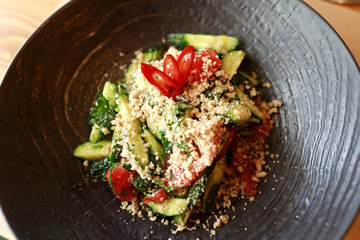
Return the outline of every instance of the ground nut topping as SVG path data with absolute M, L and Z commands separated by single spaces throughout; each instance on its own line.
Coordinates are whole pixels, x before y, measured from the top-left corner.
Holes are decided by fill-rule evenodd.
M 107 180 L 116 197 L 122 200 L 121 208 L 127 210 L 134 216 L 164 223 L 174 222 L 177 228 L 173 233 L 185 230 L 194 230 L 201 226 L 209 232 L 210 236 L 214 236 L 218 228 L 236 217 L 230 213 L 235 211 L 234 198 L 245 198 L 252 202 L 258 192 L 258 185 L 263 178 L 268 178 L 267 158 L 275 159 L 275 154 L 269 152 L 269 146 L 266 141 L 276 121 L 270 116 L 277 113 L 282 104 L 279 100 L 273 100 L 269 103 L 261 99 L 261 90 L 255 73 L 247 75 L 229 69 L 233 64 L 226 66 L 225 62 L 230 54 L 219 57 L 218 52 L 226 52 L 207 49 L 202 49 L 196 52 L 191 45 L 180 51 L 173 47 L 162 53 L 156 52 L 136 52 L 135 58 L 125 73 L 125 84 L 119 84 L 113 100 L 114 106 L 110 105 L 111 95 L 107 105 L 100 101 L 96 103 L 101 120 L 111 115 L 111 125 L 99 126 L 102 142 L 110 152 L 107 157 L 100 160 L 99 169 L 108 166 L 107 171 L 101 176 Z M 211 214 L 205 222 L 190 217 L 206 212 Z M 92 162 L 85 159 L 84 166 L 91 167 Z M 95 149 L 104 147 L 98 143 L 91 146 Z M 270 87 L 271 83 L 262 83 L 263 87 Z M 221 44 L 228 36 L 221 36 Z

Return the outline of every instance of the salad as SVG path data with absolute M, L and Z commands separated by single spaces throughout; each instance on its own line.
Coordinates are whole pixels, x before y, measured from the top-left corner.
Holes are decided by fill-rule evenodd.
M 90 169 L 90 173 L 106 180 L 116 197 L 124 202 L 124 209 L 129 203 L 142 205 L 143 211 L 149 211 L 149 216 L 157 215 L 165 217 L 181 228 L 186 228 L 192 213 L 201 211 L 208 212 L 221 206 L 229 207 L 229 196 L 233 197 L 238 195 L 252 199 L 257 193 L 257 183 L 267 174 L 263 169 L 268 152 L 266 140 L 274 124 L 269 115 L 276 112 L 281 103 L 275 100 L 270 105 L 262 99 L 262 92 L 255 74 L 242 72 L 239 67 L 245 56 L 245 52 L 236 49 L 239 40 L 230 36 L 224 36 L 175 33 L 168 36 L 169 46 L 162 44 L 154 46 L 142 52 L 138 52 L 125 72 L 123 80 L 116 83 L 106 82 L 102 91 L 98 91 L 99 96 L 90 110 L 89 123 L 92 127 L 88 142 L 79 145 L 74 152 L 75 156 L 85 160 L 84 164 Z M 219 224 L 226 223 L 228 218 L 222 217 Z

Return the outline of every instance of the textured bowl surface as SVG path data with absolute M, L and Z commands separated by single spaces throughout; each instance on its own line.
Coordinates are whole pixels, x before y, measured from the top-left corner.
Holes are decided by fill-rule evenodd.
M 280 155 L 270 162 L 271 168 L 265 182 L 260 184 L 261 194 L 252 202 L 233 200 L 236 211 L 229 210 L 230 222 L 219 229 L 213 239 L 340 239 L 350 224 L 358 209 L 360 201 L 360 121 L 360 76 L 358 67 L 342 41 L 323 19 L 301 1 L 204 1 L 200 0 L 192 1 L 142 0 L 136 1 L 74 0 L 56 13 L 39 28 L 21 49 L 8 71 L 0 89 L 0 194 L 1 205 L 11 227 L 20 239 L 171 239 L 208 239 L 210 234 L 201 227 L 194 232 L 183 232 L 173 236 L 168 226 L 135 217 L 120 209 L 120 201 L 115 199 L 110 189 L 102 182 L 86 181 L 88 173 L 80 161 L 71 155 L 75 146 L 87 140 L 90 128 L 87 124 L 88 110 L 96 98 L 97 90 L 108 80 L 117 81 L 124 77 L 120 67 L 129 63 L 135 50 L 159 43 L 171 32 L 188 32 L 232 35 L 240 39 L 240 48 L 248 52 L 244 67 L 256 70 L 261 79 L 272 84 L 272 88 L 265 91 L 267 101 L 276 98 L 284 103 L 271 138 L 271 152 Z

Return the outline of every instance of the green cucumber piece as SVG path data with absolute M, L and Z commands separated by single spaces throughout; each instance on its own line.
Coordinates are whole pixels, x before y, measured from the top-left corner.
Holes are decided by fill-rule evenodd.
M 244 78 L 248 80 L 255 86 L 259 85 L 259 81 L 255 78 L 246 73 L 242 71 L 238 71 L 238 75 L 239 74 Z
M 162 141 L 164 148 L 165 146 L 165 141 L 164 143 L 165 137 L 164 132 L 161 130 L 155 120 L 150 117 L 149 116 L 146 120 L 146 123 L 148 128 L 155 137 Z M 185 103 L 177 103 L 176 102 L 177 110 L 179 110 L 170 114 L 178 114 L 178 116 L 177 117 L 181 120 L 178 122 L 183 122 L 184 120 L 185 119 L 190 117 L 191 113 L 191 107 L 189 104 Z
M 154 120 L 153 122 L 152 119 L 148 118 L 147 117 L 146 122 L 148 127 L 151 132 L 156 138 L 161 139 L 161 135 L 160 130 L 156 124 Z
M 249 96 L 244 93 L 237 87 L 234 87 L 235 91 L 240 100 L 245 103 L 245 104 L 255 116 L 262 120 L 263 118 L 264 117 L 262 112 L 249 97 Z
M 129 106 L 129 101 L 125 95 L 123 94 L 119 94 L 117 104 L 118 102 L 119 114 L 121 118 L 130 120 L 127 125 L 128 131 L 129 132 L 133 132 L 136 134 L 131 134 L 131 136 L 129 136 L 128 145 L 130 151 L 135 155 L 135 159 L 139 164 L 142 168 L 143 168 L 149 164 L 149 160 L 147 152 L 144 146 L 144 142 L 142 138 L 141 137 L 141 131 L 142 133 L 140 120 L 132 116 L 131 110 Z
M 75 148 L 74 152 L 74 156 L 80 158 L 87 160 L 97 160 L 102 159 L 108 156 L 109 156 L 110 153 L 111 141 L 106 140 L 102 140 L 96 143 L 94 143 L 89 141 L 82 144 L 81 144 Z
M 222 87 L 217 86 L 209 90 L 204 92 L 204 94 L 207 98 L 212 99 L 220 99 L 226 89 Z
M 184 213 L 177 215 L 173 217 L 174 222 L 179 226 L 186 226 L 188 220 L 192 212 L 192 209 L 189 209 L 184 212 Z
M 116 101 L 117 96 L 118 92 L 118 88 L 117 87 L 114 83 L 107 81 L 104 86 L 103 91 L 103 95 L 109 102 L 110 106 L 111 106 L 115 107 L 116 103 L 115 101 Z
M 242 126 L 248 121 L 252 114 L 248 107 L 243 103 L 237 101 L 233 101 L 229 106 L 227 114 L 230 118 L 233 124 L 240 127 Z
M 223 177 L 226 164 L 226 158 L 224 157 L 218 161 L 215 166 L 209 178 L 208 183 L 205 189 L 203 199 L 203 208 L 204 212 L 208 212 L 210 211 L 219 187 Z
M 164 53 L 165 49 L 165 45 L 163 44 L 158 44 L 160 45 L 156 45 L 149 48 L 144 51 L 143 54 L 141 61 L 144 62 L 150 62 L 159 59 L 162 54 Z
M 249 122 L 260 124 L 261 122 L 261 120 L 255 117 L 250 117 L 248 121 Z
M 238 46 L 239 42 L 237 38 L 225 35 L 205 35 L 201 34 L 179 33 L 173 33 L 168 35 L 168 41 L 173 45 L 178 48 L 184 49 L 188 45 L 192 45 L 197 50 L 201 49 L 208 48 L 216 50 L 218 54 L 224 54 L 234 49 Z
M 203 194 L 205 190 L 208 181 L 208 177 L 210 173 L 210 167 L 207 167 L 199 178 L 198 178 L 190 189 L 188 194 L 189 204 L 189 208 L 190 208 L 196 205 L 200 198 Z
M 188 207 L 188 200 L 184 198 L 170 198 L 161 203 L 150 202 L 148 205 L 154 212 L 161 216 L 175 216 L 183 213 Z
M 237 50 L 229 52 L 222 57 L 222 64 L 221 69 L 225 71 L 229 76 L 230 80 L 237 72 L 237 68 L 238 69 L 245 56 L 245 52 L 244 52 L 240 50 Z
M 99 125 L 95 123 L 96 124 L 93 124 L 89 139 L 90 142 L 95 143 L 99 141 L 103 138 L 102 134 L 100 134 L 100 132 L 101 130 Z
M 237 86 L 241 85 L 245 88 L 243 88 L 243 92 L 251 98 L 249 99 L 251 99 L 256 96 L 252 95 L 252 91 L 256 90 L 256 95 L 260 97 L 261 99 L 262 95 L 262 91 L 261 89 L 256 87 L 256 84 L 258 84 L 258 80 L 254 78 L 243 72 L 239 71 L 231 78 L 232 84 Z
M 119 132 L 115 130 L 113 133 L 111 144 L 109 158 L 111 163 L 114 163 L 118 161 L 117 156 L 116 158 L 118 151 L 118 147 L 121 147 L 118 145 L 119 139 L 120 141 L 120 136 Z
M 144 129 L 143 134 L 144 132 L 144 137 L 143 137 L 145 142 L 150 144 L 150 151 L 155 154 L 154 155 L 158 156 L 159 162 L 154 159 L 153 160 L 155 165 L 159 165 L 159 163 L 161 167 L 164 167 L 165 165 L 165 161 L 166 153 L 162 145 L 156 138 L 148 129 Z

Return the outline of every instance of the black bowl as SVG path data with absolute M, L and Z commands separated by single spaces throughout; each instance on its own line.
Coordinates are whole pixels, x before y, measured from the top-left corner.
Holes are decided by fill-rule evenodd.
M 271 139 L 271 152 L 280 156 L 269 160 L 271 169 L 265 182 L 260 185 L 261 192 L 254 202 L 234 201 L 236 211 L 229 210 L 230 222 L 218 229 L 214 239 L 340 239 L 343 235 L 357 212 L 360 201 L 360 170 L 359 166 L 360 140 L 360 77 L 359 70 L 353 58 L 339 37 L 317 14 L 301 1 L 188 1 L 144 0 L 140 1 L 76 0 L 66 5 L 45 22 L 32 36 L 20 51 L 9 68 L 0 89 L 0 121 L 3 125 L 0 136 L 0 200 L 5 216 L 19 239 L 128 239 L 209 238 L 209 233 L 200 227 L 194 232 L 185 231 L 176 235 L 171 234 L 169 226 L 135 217 L 124 211 L 120 211 L 120 201 L 115 199 L 110 189 L 101 181 L 87 180 L 88 172 L 80 161 L 72 156 L 73 148 L 87 139 L 90 129 L 87 125 L 88 111 L 96 97 L 97 91 L 107 80 L 118 81 L 124 76 L 119 67 L 129 63 L 134 51 L 158 43 L 171 32 L 187 32 L 231 35 L 240 39 L 240 47 L 247 52 L 246 67 L 257 70 L 260 78 L 271 83 L 273 87 L 264 93 L 268 101 L 275 98 L 285 103 L 279 114 Z

